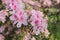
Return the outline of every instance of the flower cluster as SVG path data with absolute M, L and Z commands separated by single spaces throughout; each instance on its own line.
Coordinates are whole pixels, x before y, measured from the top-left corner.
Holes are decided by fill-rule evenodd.
M 7 0 L 2 0 L 2 3 L 5 4 L 6 9 L 9 11 L 12 11 L 10 12 L 11 16 L 9 17 L 11 21 L 13 24 L 14 25 L 16 25 L 18 29 L 19 28 L 20 28 L 22 24 L 26 26 L 29 25 L 28 22 L 33 26 L 33 33 L 37 35 L 41 32 L 44 32 L 45 29 L 46 31 L 48 23 L 47 22 L 46 18 L 44 18 L 44 16 L 43 12 L 39 11 L 40 10 L 36 10 L 34 9 L 30 10 L 30 16 L 31 14 L 30 19 L 28 15 L 28 14 L 25 9 L 24 10 L 25 4 L 23 3 L 29 4 L 34 6 L 41 7 L 40 3 L 39 3 L 36 1 L 28 0 L 30 1 L 26 0 L 9 0 L 5 1 Z M 0 21 L 4 22 L 6 18 L 6 14 L 7 15 L 5 11 L 2 10 L 0 13 L 0 18 L 1 20 Z M 43 5 L 47 5 L 46 4 L 50 6 L 51 4 L 50 0 L 49 1 L 49 2 L 48 4 L 48 0 L 44 0 L 43 3 Z M 31 2 L 32 2 L 32 3 L 31 4 Z M 37 6 L 37 4 L 38 4 L 38 5 Z M 3 16 L 3 14 L 4 14 L 4 15 Z
M 44 15 L 43 12 L 41 12 L 37 10 L 32 10 L 31 14 L 32 14 L 30 19 L 32 27 L 33 25 L 34 27 L 33 28 L 35 32 L 35 33 L 39 34 L 39 32 L 42 32 L 47 29 L 47 25 L 48 25 L 47 21 L 44 17 L 43 19 Z
M 35 0 L 2 0 L 2 3 L 5 6 L 5 9 L 4 10 L 0 10 L 0 22 L 4 23 L 4 22 L 6 22 L 6 24 L 8 24 L 9 26 L 11 26 L 11 31 L 14 28 L 14 26 L 16 26 L 15 28 L 17 27 L 17 28 L 19 31 L 16 34 L 19 34 L 20 31 L 22 27 L 23 24 L 23 27 L 27 27 L 27 28 L 30 28 L 30 29 L 27 30 L 32 30 L 32 33 L 31 33 L 32 35 L 34 34 L 37 35 L 41 33 L 44 33 L 47 38 L 50 33 L 48 32 L 47 27 L 48 26 L 48 20 L 47 20 L 48 18 L 46 18 L 46 16 L 43 11 L 40 11 L 40 8 L 43 8 L 44 9 L 46 7 L 54 6 L 55 4 L 53 3 L 54 1 L 56 1 L 56 3 L 60 3 L 60 0 L 53 0 L 53 2 L 52 2 L 52 0 L 39 0 L 39 2 L 37 0 L 35 1 Z M 30 32 L 25 36 L 24 40 L 26 39 L 27 40 L 31 39 L 31 40 L 36 40 L 35 37 L 33 37 L 31 38 Z M 3 31 L 6 30 L 4 29 L 3 25 L 5 25 L 3 24 L 2 26 L 0 26 L 0 33 L 3 33 Z M 30 27 L 32 27 L 31 29 Z M 9 34 L 8 32 L 7 34 Z M 8 20 L 7 20 L 8 17 Z M 1 40 L 1 37 L 0 37 Z M 9 10 L 7 11 L 7 10 Z M 54 5 L 53 4 L 54 4 Z M 31 9 L 30 9 L 31 8 Z M 1 23 L 0 23 L 1 24 Z M 13 25 L 12 25 L 13 24 Z M 24 28 L 23 28 L 24 29 Z M 15 31 L 16 32 L 16 31 Z M 1 36 L 1 35 L 0 35 Z M 30 37 L 29 37 L 30 36 Z
M 27 21 L 27 14 L 25 13 L 23 7 L 24 9 L 22 0 L 11 0 L 11 2 L 9 2 L 10 4 L 11 9 L 13 10 L 11 14 L 13 15 L 10 17 L 10 20 L 14 21 L 13 25 L 14 24 L 18 23 L 17 24 L 17 28 L 20 28 L 22 24 L 27 25 L 28 24 Z
M 27 25 L 28 25 L 27 20 L 27 14 L 23 12 L 23 10 L 20 11 L 16 13 L 13 13 L 11 17 L 10 16 L 10 20 L 14 21 L 13 25 L 14 24 L 18 23 L 17 24 L 17 28 L 20 28 L 22 24 Z

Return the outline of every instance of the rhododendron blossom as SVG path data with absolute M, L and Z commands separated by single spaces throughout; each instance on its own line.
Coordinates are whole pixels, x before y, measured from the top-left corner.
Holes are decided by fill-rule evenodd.
M 25 13 L 23 8 L 24 8 L 22 1 L 23 0 L 11 0 L 11 3 L 10 3 L 12 10 L 13 10 L 12 15 L 10 18 L 10 20 L 14 21 L 13 25 L 14 24 L 18 23 L 17 24 L 17 28 L 20 28 L 22 24 L 27 25 L 28 24 L 27 21 L 27 14 Z
M 40 32 L 44 32 L 45 29 L 47 29 L 47 20 L 43 18 L 44 15 L 42 14 L 44 13 L 37 10 L 32 10 L 32 14 L 30 19 L 31 23 L 32 26 L 37 27 L 34 29 L 38 28 L 37 31 L 39 28 Z
M 10 20 L 14 21 L 14 23 L 13 24 L 16 24 L 17 23 L 17 28 L 20 28 L 23 23 L 25 25 L 29 24 L 27 23 L 27 14 L 25 13 L 22 10 L 16 13 L 12 14 L 12 16 L 10 17 Z M 18 22 L 18 23 L 17 22 Z
M 24 8 L 22 0 L 2 0 L 3 4 L 5 4 L 6 9 L 9 10 L 14 10 L 11 12 L 15 11 L 16 11 L 20 10 Z M 12 14 L 13 13 L 11 13 L 11 14 Z
M 11 6 L 12 9 L 17 11 L 18 10 L 23 9 L 23 4 L 22 0 L 11 0 L 11 4 L 10 2 Z

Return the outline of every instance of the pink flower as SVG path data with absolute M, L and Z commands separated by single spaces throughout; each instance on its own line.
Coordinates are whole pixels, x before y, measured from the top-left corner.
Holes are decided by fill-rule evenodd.
M 5 30 L 4 26 L 1 26 L 0 29 L 0 33 L 1 33 Z
M 41 4 L 40 3 L 36 1 L 34 4 L 35 6 L 40 7 L 41 7 Z
M 0 13 L 0 23 L 2 20 L 3 24 L 6 20 L 6 18 L 7 14 L 5 10 L 1 10 Z
M 24 8 L 22 0 L 2 0 L 3 4 L 5 4 L 5 6 L 8 11 L 13 10 L 12 12 L 15 11 L 16 11 L 20 10 Z M 11 13 L 11 14 L 12 14 L 13 13 Z
M 16 11 L 24 8 L 22 0 L 12 0 L 14 1 L 11 0 L 10 5 L 11 3 L 11 7 L 13 10 L 17 10 Z
M 44 31 L 45 37 L 48 37 L 50 33 L 50 31 L 49 33 L 47 29 Z
M 32 37 L 31 40 L 36 40 L 35 37 Z
M 40 29 L 37 27 L 33 27 L 33 34 L 37 35 L 40 34 Z
M 32 26 L 34 26 L 35 30 L 38 30 L 35 32 L 38 32 L 39 35 L 39 32 L 37 31 L 43 32 L 44 32 L 45 29 L 47 29 L 47 20 L 44 18 L 42 17 L 44 16 L 43 12 L 41 12 L 37 10 L 32 10 L 31 15 L 30 21 Z M 36 29 L 36 28 L 37 28 L 38 29 Z
M 3 35 L 0 34 L 0 40 L 4 40 L 5 39 Z
M 43 5 L 46 6 L 51 6 L 52 4 L 51 0 L 43 0 Z
M 2 0 L 3 5 L 4 4 L 7 4 L 9 0 Z
M 13 25 L 14 24 L 18 23 L 17 24 L 17 28 L 20 28 L 22 24 L 27 25 L 28 24 L 27 21 L 27 14 L 23 12 L 25 11 L 22 10 L 20 11 L 19 11 L 11 15 L 13 16 L 10 17 L 10 20 L 14 21 Z
M 24 8 L 22 0 L 11 0 L 10 2 L 10 6 L 13 11 L 9 13 L 13 14 L 12 15 L 10 18 L 10 21 L 11 19 L 14 23 L 13 22 L 14 26 L 17 22 L 17 28 L 20 28 L 22 24 L 27 25 L 28 24 L 27 21 L 27 15 L 24 11 Z
M 2 0 L 2 4 L 6 7 L 7 10 L 10 10 L 11 9 L 10 4 L 11 1 L 9 0 Z

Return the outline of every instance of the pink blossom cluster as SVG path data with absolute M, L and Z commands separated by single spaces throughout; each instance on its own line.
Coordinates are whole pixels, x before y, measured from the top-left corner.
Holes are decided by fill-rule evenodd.
M 49 6 L 49 7 L 51 6 L 54 5 L 53 2 L 56 2 L 56 4 L 59 4 L 60 3 L 60 0 L 39 0 L 40 2 L 37 2 L 37 0 L 36 1 L 33 1 L 33 0 L 2 0 L 3 4 L 6 4 L 7 6 L 5 7 L 10 8 L 10 7 L 8 7 L 9 6 L 15 5 L 15 6 L 11 7 L 13 9 L 13 7 L 16 7 L 17 6 L 16 4 L 18 4 L 20 6 L 20 8 L 24 6 L 21 5 L 22 4 L 22 1 L 27 4 L 29 4 L 29 5 L 35 5 L 36 6 L 42 7 L 42 6 L 45 7 L 45 6 Z M 15 1 L 13 2 L 13 1 Z M 54 1 L 52 2 L 52 1 Z M 14 3 L 15 3 L 15 4 Z M 20 4 L 20 5 L 19 4 Z
M 23 12 L 23 10 L 20 11 L 15 13 L 14 12 L 10 18 L 10 20 L 14 21 L 13 25 L 14 24 L 18 23 L 17 24 L 17 28 L 20 28 L 22 24 L 27 25 L 28 25 L 27 20 L 27 14 Z
M 11 10 L 16 11 L 20 10 L 24 8 L 22 0 L 2 0 L 2 2 L 5 6 L 7 10 Z
M 40 3 L 36 1 L 28 0 L 24 0 L 24 2 L 29 4 L 32 5 L 40 7 L 45 6 L 43 7 L 47 6 L 51 6 L 52 5 L 52 1 L 50 0 L 40 0 Z M 42 3 L 42 4 L 41 5 L 41 3 Z
M 21 32 L 24 31 L 24 33 L 26 33 L 26 35 L 24 35 L 25 37 L 23 38 L 23 40 L 36 40 L 36 38 L 34 37 L 34 35 L 37 35 L 41 33 L 44 33 L 44 35 L 45 37 L 48 37 L 48 35 L 50 34 L 47 28 L 48 27 L 48 18 L 46 17 L 46 15 L 44 15 L 44 13 L 42 11 L 40 11 L 40 8 L 42 8 L 43 10 L 46 11 L 50 12 L 51 10 L 49 10 L 50 9 L 50 7 L 54 6 L 53 7 L 60 4 L 60 0 L 40 0 L 38 1 L 38 0 L 2 0 L 2 3 L 5 8 L 4 10 L 2 9 L 2 10 L 0 10 L 0 24 L 2 24 L 2 25 L 0 25 L 0 40 L 4 40 L 6 36 L 7 37 L 7 36 L 12 36 L 12 34 L 9 34 L 12 33 L 12 29 L 14 31 L 14 33 L 16 33 L 17 35 L 20 34 Z M 26 30 L 23 30 L 21 29 L 22 25 L 24 25 L 24 28 L 23 29 L 25 29 L 26 26 Z M 48 9 L 48 10 L 44 10 L 44 9 Z M 7 20 L 7 18 L 9 19 Z M 31 29 L 30 27 L 32 27 Z M 15 30 L 14 28 L 16 28 Z M 28 27 L 29 29 L 27 29 Z M 6 33 L 5 31 L 7 31 Z M 15 36 L 15 34 L 13 36 Z M 47 8 L 44 8 L 47 7 Z M 3 22 L 1 23 L 1 22 Z M 5 23 L 3 24 L 3 23 Z M 15 26 L 17 26 L 15 27 Z M 26 31 L 26 30 L 28 30 Z M 57 6 L 58 7 L 58 6 Z M 31 8 L 31 9 L 30 8 Z M 57 8 L 56 8 L 57 9 Z M 56 12 L 57 12 L 57 11 Z M 30 24 L 29 24 L 30 23 Z M 13 25 L 12 24 L 13 24 Z M 17 27 L 17 28 L 16 27 Z M 4 36 L 3 36 L 4 35 Z M 32 36 L 33 35 L 33 36 Z
M 21 27 L 22 24 L 27 25 L 28 24 L 27 21 L 27 15 L 24 10 L 23 7 L 24 9 L 24 5 L 22 1 L 23 0 L 9 0 L 5 1 L 7 0 L 2 0 L 3 4 L 6 4 L 6 9 L 9 9 L 7 10 L 12 9 L 12 12 L 9 13 L 13 15 L 10 17 L 10 20 L 14 21 L 13 25 L 14 24 L 18 23 L 17 24 L 18 29 L 20 27 Z
M 22 24 L 26 26 L 29 25 L 28 22 L 33 26 L 33 32 L 34 34 L 38 35 L 40 32 L 44 32 L 47 29 L 48 23 L 47 23 L 47 19 L 46 18 L 44 18 L 44 15 L 43 12 L 40 11 L 38 10 L 33 9 L 31 10 L 30 15 L 31 15 L 30 18 L 28 17 L 28 13 L 26 12 L 26 10 L 24 10 L 24 4 L 23 1 L 28 3 L 28 4 L 31 4 L 35 6 L 36 5 L 40 7 L 39 5 L 37 5 L 37 4 L 39 4 L 38 2 L 34 2 L 31 0 L 31 1 L 25 0 L 25 1 L 24 0 L 8 0 L 6 1 L 6 0 L 2 0 L 3 4 L 6 4 L 6 9 L 10 10 L 8 8 L 12 9 L 11 16 L 9 17 L 14 26 L 16 24 L 17 28 L 20 28 L 22 26 Z M 2 11 L 0 12 L 0 18 L 1 20 L 0 21 L 4 22 L 6 18 L 6 12 L 5 11 Z M 46 5 L 47 4 L 49 7 L 51 4 L 50 0 L 49 0 L 49 3 L 48 3 L 48 0 L 43 0 L 44 3 L 43 4 Z M 38 3 L 36 4 L 36 3 Z M 31 3 L 32 2 L 32 3 Z M 34 38 L 33 39 L 34 39 Z
M 31 25 L 35 27 L 32 28 L 35 30 L 32 30 L 36 32 L 35 33 L 39 34 L 39 30 L 41 32 L 45 32 L 43 31 L 47 29 L 47 24 L 48 26 L 47 20 L 44 18 L 42 17 L 44 16 L 43 12 L 41 12 L 37 10 L 32 10 L 31 15 L 30 22 L 31 20 Z
M 21 10 L 24 8 L 22 0 L 9 0 L 11 1 L 10 4 L 11 8 L 16 11 Z
M 22 0 L 11 0 L 11 3 L 10 4 L 13 11 L 12 16 L 11 15 L 10 20 L 14 21 L 13 25 L 14 24 L 18 23 L 17 24 L 17 28 L 20 28 L 22 24 L 27 25 L 28 24 L 27 21 L 27 15 L 24 10 L 23 8 L 24 8 Z
M 34 6 L 43 7 L 41 6 L 46 7 L 48 7 L 53 6 L 60 3 L 60 0 L 39 0 L 41 2 L 37 2 L 38 0 L 34 1 L 36 0 L 22 0 L 26 3 Z

